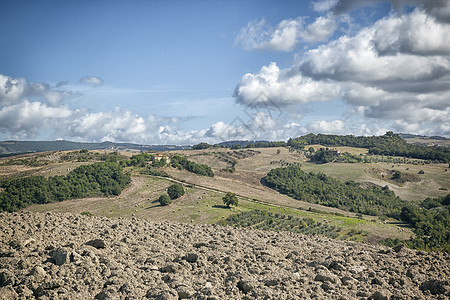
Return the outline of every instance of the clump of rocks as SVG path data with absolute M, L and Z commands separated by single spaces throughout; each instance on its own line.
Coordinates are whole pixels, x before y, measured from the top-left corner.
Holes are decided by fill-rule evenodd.
M 448 299 L 450 295 L 450 256 L 446 253 L 416 251 L 403 247 L 393 249 L 384 246 L 340 241 L 318 236 L 313 237 L 287 232 L 274 232 L 246 229 L 237 229 L 215 225 L 197 225 L 122 218 L 114 219 L 66 214 L 21 212 L 17 213 L 0 213 L 0 299 L 202 299 L 206 300 L 221 299 Z

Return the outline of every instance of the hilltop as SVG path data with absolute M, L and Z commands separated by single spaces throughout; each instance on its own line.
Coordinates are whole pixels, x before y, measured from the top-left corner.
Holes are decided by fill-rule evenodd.
M 382 246 L 340 241 L 317 236 L 312 237 L 286 232 L 274 232 L 245 229 L 235 229 L 226 226 L 185 224 L 172 222 L 155 222 L 139 219 L 93 217 L 68 214 L 42 213 L 0 213 L 0 225 L 3 229 L 0 235 L 0 299 L 74 299 L 139 299 L 143 298 L 160 299 L 295 299 L 445 299 L 449 296 L 450 258 L 448 254 L 435 252 L 429 253 L 411 250 L 403 247 L 390 248 Z

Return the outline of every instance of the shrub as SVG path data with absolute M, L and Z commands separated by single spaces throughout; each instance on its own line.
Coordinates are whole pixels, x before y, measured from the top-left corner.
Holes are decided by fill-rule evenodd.
M 185 192 L 182 185 L 178 184 L 174 184 L 170 186 L 169 187 L 167 192 L 168 194 L 172 200 L 180 197 L 184 195 L 185 193 Z
M 419 170 L 418 174 L 424 174 L 425 172 L 423 170 Z
M 170 198 L 168 194 L 162 194 L 159 198 L 158 200 L 161 205 L 164 206 L 168 205 L 172 203 L 172 199 Z

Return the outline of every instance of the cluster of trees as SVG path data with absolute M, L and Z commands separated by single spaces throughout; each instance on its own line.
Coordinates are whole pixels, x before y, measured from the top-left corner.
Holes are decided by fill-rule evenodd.
M 407 245 L 413 248 L 428 250 L 437 250 L 450 252 L 450 193 L 449 195 L 436 198 L 427 198 L 417 205 L 411 203 L 403 207 L 400 215 L 400 219 L 411 224 L 416 237 L 406 241 Z M 402 242 L 398 240 L 386 240 L 385 243 L 389 245 L 394 245 Z
M 231 205 L 236 206 L 238 206 L 238 199 L 235 193 L 227 192 L 227 193 L 222 199 L 223 203 L 229 208 Z
M 310 134 L 293 139 L 288 140 L 287 145 L 296 149 L 303 149 L 306 145 L 317 144 L 328 146 L 344 146 L 364 148 L 369 148 L 369 154 L 397 156 L 444 162 L 450 162 L 450 149 L 443 147 L 430 147 L 419 145 L 409 144 L 398 135 L 388 131 L 385 135 L 381 136 L 364 137 L 362 136 L 356 137 L 352 135 L 341 136 L 343 135 Z
M 213 146 L 207 143 L 203 142 L 201 143 L 200 143 L 196 145 L 192 146 L 192 150 L 199 150 L 212 148 Z
M 327 148 L 320 148 L 320 149 L 309 157 L 311 161 L 315 162 L 324 163 L 332 162 L 338 159 L 339 158 L 339 154 L 335 150 L 331 150 Z
M 131 156 L 131 158 L 125 162 L 127 166 L 146 167 L 149 161 L 151 161 L 152 157 L 152 155 L 148 153 L 139 153 L 141 154 Z
M 129 175 L 123 172 L 122 168 L 117 163 L 108 162 L 90 164 L 78 167 L 65 176 L 57 176 L 46 178 L 42 176 L 33 176 L 14 179 L 5 179 L 0 182 L 0 186 L 3 190 L 0 194 L 0 211 L 6 211 L 10 212 L 19 210 L 34 203 L 40 204 L 77 198 L 82 198 L 97 195 L 119 195 L 123 188 L 129 184 L 131 180 Z
M 450 194 L 444 197 L 428 198 L 418 204 L 413 202 L 407 202 L 400 199 L 386 186 L 382 188 L 375 186 L 368 188 L 362 188 L 358 183 L 351 181 L 342 182 L 322 173 L 305 173 L 299 167 L 276 168 L 270 171 L 264 179 L 266 185 L 280 192 L 300 200 L 339 208 L 345 210 L 369 215 L 388 216 L 410 224 L 416 234 L 415 238 L 405 242 L 408 246 L 418 249 L 450 251 Z M 385 244 L 392 245 L 399 244 L 400 240 L 386 240 Z M 393 177 L 402 176 L 394 173 Z
M 171 157 L 171 165 L 176 168 L 182 169 L 186 169 L 188 171 L 199 175 L 211 177 L 214 177 L 214 174 L 212 170 L 208 165 L 202 164 L 198 164 L 192 161 L 190 161 L 186 158 L 182 156 L 178 155 L 175 155 Z
M 251 143 L 245 146 L 245 148 L 265 148 L 280 147 L 284 147 L 286 146 L 286 142 L 282 141 L 276 141 L 274 142 L 259 142 Z
M 229 216 L 223 223 L 224 225 L 228 225 L 236 227 L 250 227 L 264 230 L 277 231 L 288 231 L 312 235 L 320 234 L 332 238 L 337 238 L 341 229 L 333 225 L 330 225 L 326 223 L 318 222 L 311 218 L 300 218 L 288 215 L 273 213 L 263 210 L 253 210 Z
M 392 215 L 399 214 L 404 201 L 395 196 L 394 192 L 389 190 L 387 186 L 383 188 L 375 186 L 366 189 L 361 187 L 358 183 L 351 181 L 342 182 L 323 173 L 304 172 L 299 166 L 291 166 L 289 167 L 272 169 L 263 180 L 266 185 L 284 194 L 286 194 L 296 199 L 304 201 L 342 209 L 348 211 L 370 215 Z
M 316 162 L 323 163 L 327 163 L 335 161 L 347 163 L 352 163 L 363 162 L 363 159 L 348 152 L 340 153 L 338 151 L 329 149 L 327 148 L 321 148 L 316 152 L 311 152 L 311 150 L 308 152 L 312 153 L 309 157 L 311 161 Z
M 172 185 L 168 187 L 167 193 L 161 195 L 158 199 L 159 202 L 163 207 L 172 203 L 172 200 L 174 200 L 184 195 L 185 193 L 183 186 L 179 184 L 172 184 Z

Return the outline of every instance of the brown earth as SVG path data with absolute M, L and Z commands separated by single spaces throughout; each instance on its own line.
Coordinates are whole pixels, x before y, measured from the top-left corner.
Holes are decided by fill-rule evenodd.
M 21 212 L 23 213 L 0 213 L 0 299 L 188 299 L 411 299 L 445 299 L 449 298 L 450 256 L 444 253 L 428 253 L 402 248 L 395 248 L 334 240 L 322 237 L 312 237 L 286 232 L 279 233 L 246 229 L 236 229 L 214 225 L 198 225 L 169 222 L 152 222 L 140 219 L 108 218 L 66 214 Z

